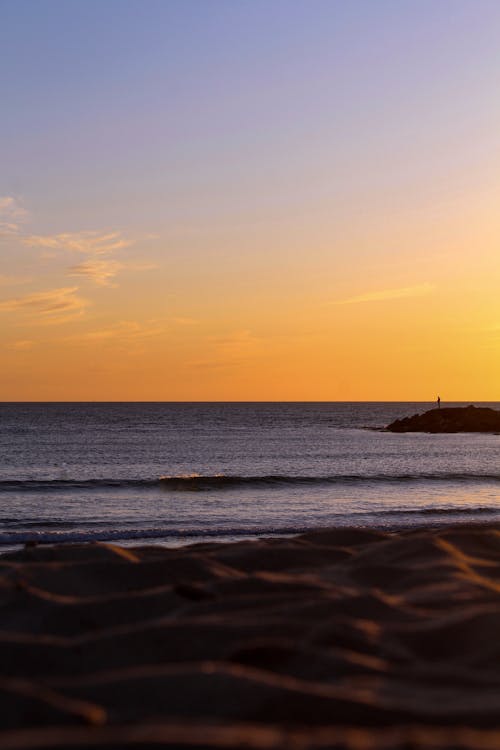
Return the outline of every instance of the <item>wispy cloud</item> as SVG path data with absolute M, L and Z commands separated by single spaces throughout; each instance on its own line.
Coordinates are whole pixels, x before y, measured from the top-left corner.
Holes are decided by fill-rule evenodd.
M 107 342 L 112 341 L 123 344 L 128 344 L 163 334 L 167 330 L 162 320 L 149 320 L 142 323 L 125 320 L 105 328 L 90 331 L 65 339 L 73 343 L 88 343 Z
M 28 235 L 22 238 L 24 244 L 34 247 L 40 247 L 49 250 L 61 251 L 87 254 L 93 256 L 105 255 L 127 247 L 133 244 L 133 240 L 125 238 L 120 232 L 116 231 L 109 232 L 87 231 L 82 232 L 64 233 L 49 235 Z
M 28 214 L 18 199 L 12 196 L 0 196 L 0 216 L 5 216 L 19 219 L 24 217 Z
M 18 199 L 12 196 L 0 196 L 0 237 L 12 237 L 19 233 L 21 228 L 20 224 L 27 217 L 27 212 Z
M 427 282 L 419 285 L 374 291 L 351 297 L 346 299 L 334 301 L 333 304 L 341 305 L 371 302 L 387 301 L 397 299 L 426 296 L 434 291 L 435 287 Z
M 112 286 L 111 281 L 124 266 L 121 262 L 113 260 L 89 260 L 69 268 L 67 275 L 72 276 L 81 276 L 88 279 L 101 286 Z
M 36 316 L 36 321 L 40 323 L 62 323 L 80 316 L 87 305 L 87 301 L 77 295 L 78 287 L 65 287 L 56 289 L 35 293 L 0 301 L 0 310 L 5 312 L 20 311 L 31 313 Z
M 192 361 L 188 363 L 191 366 L 199 368 L 216 368 L 240 365 L 259 356 L 262 352 L 264 340 L 254 335 L 250 330 L 244 329 L 229 334 L 224 336 L 211 336 L 207 340 L 212 351 L 207 358 Z
M 4 222 L 0 221 L 0 237 L 8 237 L 6 238 L 15 237 L 19 233 L 20 229 L 20 225 L 16 223 L 8 222 Z
M 79 262 L 61 271 L 66 276 L 75 277 L 102 287 L 116 286 L 114 280 L 118 274 L 127 271 L 143 271 L 158 267 L 152 264 L 120 257 L 121 251 L 136 243 L 137 238 L 133 239 L 118 230 L 91 230 L 45 234 L 28 233 L 23 225 L 28 215 L 19 200 L 12 196 L 0 196 L 0 240 L 36 249 L 42 258 L 63 261 L 69 256 L 79 256 Z M 30 322 L 43 323 L 62 323 L 82 316 L 89 302 L 78 294 L 78 286 L 61 286 L 61 287 L 7 299 L 0 300 L 0 312 L 16 311 L 30 316 Z M 0 288 L 27 282 L 29 279 L 0 274 Z
M 118 231 L 109 232 L 85 231 L 86 232 L 66 233 L 50 235 L 28 235 L 21 238 L 23 243 L 31 247 L 38 247 L 43 249 L 43 257 L 51 259 L 57 257 L 61 253 L 82 254 L 88 257 L 82 262 L 72 266 L 66 271 L 66 275 L 74 277 L 80 277 L 90 281 L 100 286 L 114 287 L 113 279 L 123 270 L 142 271 L 154 269 L 157 265 L 131 260 L 118 260 L 112 257 L 114 253 L 132 245 L 135 241 L 125 237 Z
M 32 340 L 18 340 L 12 343 L 7 347 L 15 351 L 27 351 L 33 348 L 35 342 Z
M 151 270 L 157 267 L 153 264 L 141 263 L 130 261 L 125 262 L 113 260 L 89 260 L 68 268 L 67 276 L 81 276 L 101 286 L 114 286 L 112 279 L 121 271 L 125 270 L 140 271 Z
M 215 344 L 218 349 L 225 351 L 240 351 L 243 349 L 253 348 L 256 344 L 260 343 L 261 339 L 253 335 L 251 331 L 247 329 L 243 329 L 224 336 L 213 336 L 208 339 Z

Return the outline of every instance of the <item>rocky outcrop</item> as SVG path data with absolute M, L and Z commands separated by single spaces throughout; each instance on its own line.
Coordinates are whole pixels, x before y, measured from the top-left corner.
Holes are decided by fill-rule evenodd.
M 395 432 L 418 432 L 441 433 L 474 432 L 500 432 L 500 411 L 485 407 L 476 407 L 471 405 L 467 407 L 443 408 L 435 408 L 424 413 L 396 420 L 386 427 L 388 431 Z

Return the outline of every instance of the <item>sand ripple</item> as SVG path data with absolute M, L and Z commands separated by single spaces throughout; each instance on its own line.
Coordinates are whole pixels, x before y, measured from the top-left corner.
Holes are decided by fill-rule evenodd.
M 261 748 L 333 748 L 387 750 L 399 748 L 500 749 L 500 531 L 490 526 L 389 533 L 344 529 L 313 532 L 291 539 L 198 545 L 176 550 L 151 547 L 128 549 L 103 544 L 29 548 L 0 558 L 0 749 L 20 748 Z

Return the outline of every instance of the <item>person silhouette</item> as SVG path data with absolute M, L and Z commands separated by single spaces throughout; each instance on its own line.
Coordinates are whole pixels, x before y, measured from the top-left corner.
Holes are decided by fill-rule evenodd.
M 437 400 L 437 404 L 438 408 L 440 408 L 441 400 L 439 395 L 438 394 Z

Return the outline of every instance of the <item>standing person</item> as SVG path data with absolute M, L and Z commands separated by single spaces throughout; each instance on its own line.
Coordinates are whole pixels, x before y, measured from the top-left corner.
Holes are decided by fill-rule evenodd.
M 439 395 L 438 394 L 437 400 L 437 404 L 438 408 L 440 408 L 441 400 Z

